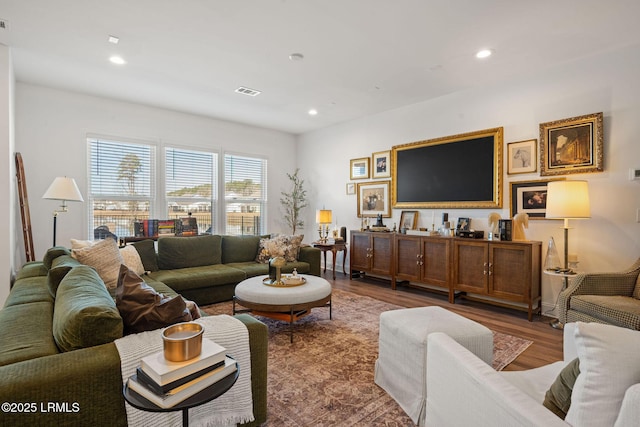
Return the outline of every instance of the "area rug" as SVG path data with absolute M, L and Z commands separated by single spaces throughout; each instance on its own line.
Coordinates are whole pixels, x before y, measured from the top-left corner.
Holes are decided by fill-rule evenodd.
M 386 392 L 374 383 L 374 367 L 378 349 L 379 314 L 385 311 L 398 309 L 402 307 L 341 290 L 334 290 L 332 298 L 333 304 L 333 320 L 329 320 L 328 308 L 317 308 L 294 325 L 294 342 L 290 344 L 289 323 L 258 317 L 269 327 L 268 384 L 268 426 L 405 426 L 413 425 L 412 421 Z M 519 338 L 494 332 L 494 368 L 500 370 L 510 363 L 533 342 Z M 200 308 L 208 314 L 232 314 L 232 302 L 226 302 Z

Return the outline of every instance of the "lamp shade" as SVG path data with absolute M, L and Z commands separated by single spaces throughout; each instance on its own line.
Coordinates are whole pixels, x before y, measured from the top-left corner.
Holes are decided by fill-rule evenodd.
M 74 179 L 66 177 L 56 177 L 45 193 L 42 198 L 45 199 L 72 201 L 84 201 L 82 196 Z
M 321 209 L 316 211 L 316 223 L 321 224 L 331 224 L 332 222 L 332 210 Z
M 571 180 L 565 181 L 553 181 L 549 182 L 547 187 L 546 218 L 576 219 L 583 218 L 590 218 L 590 207 L 588 187 L 587 181 Z

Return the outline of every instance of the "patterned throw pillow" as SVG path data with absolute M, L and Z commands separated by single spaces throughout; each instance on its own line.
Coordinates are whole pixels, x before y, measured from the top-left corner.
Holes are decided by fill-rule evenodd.
M 298 235 L 294 236 L 286 235 L 279 235 L 272 238 L 261 239 L 258 254 L 255 260 L 260 263 L 268 263 L 270 258 L 277 257 L 284 257 L 287 262 L 292 262 L 297 260 L 304 235 Z
M 118 245 L 114 239 L 105 239 L 94 244 L 80 249 L 73 249 L 74 257 L 83 264 L 87 265 L 94 268 L 102 279 L 108 289 L 116 289 L 120 265 L 124 263 L 123 259 L 119 251 Z

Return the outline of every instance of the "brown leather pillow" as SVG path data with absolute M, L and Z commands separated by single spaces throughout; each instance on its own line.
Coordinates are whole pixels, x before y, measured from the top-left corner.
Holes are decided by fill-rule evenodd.
M 119 273 L 116 291 L 116 304 L 124 323 L 125 333 L 134 333 L 162 328 L 176 323 L 190 321 L 194 319 L 182 296 L 168 297 L 159 293 L 147 284 L 134 272 L 128 269 L 125 265 L 121 265 Z

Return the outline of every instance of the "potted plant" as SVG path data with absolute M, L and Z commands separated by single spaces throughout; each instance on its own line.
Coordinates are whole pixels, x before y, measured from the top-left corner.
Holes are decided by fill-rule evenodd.
M 289 192 L 282 191 L 280 201 L 284 214 L 284 219 L 287 224 L 292 230 L 292 234 L 295 234 L 297 228 L 304 228 L 304 222 L 301 218 L 301 210 L 308 206 L 306 195 L 306 191 L 303 186 L 304 182 L 298 175 L 300 169 L 296 169 L 294 174 L 287 173 L 287 176 L 291 182 L 291 188 Z

